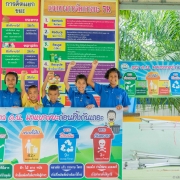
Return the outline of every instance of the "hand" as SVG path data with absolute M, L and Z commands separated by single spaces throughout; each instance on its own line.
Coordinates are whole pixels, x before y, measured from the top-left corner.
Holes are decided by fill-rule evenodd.
M 19 108 L 19 106 L 11 106 L 14 108 Z
M 68 66 L 68 68 L 71 68 L 75 66 L 76 64 L 76 62 L 75 61 L 71 61 Z
M 50 71 L 49 71 L 47 75 L 47 77 L 54 77 L 54 72 Z
M 36 105 L 35 104 L 34 109 L 37 110 L 43 106 L 39 104 L 40 105 Z
M 86 106 L 87 109 L 91 109 L 95 107 L 94 104 L 90 104 Z
M 96 60 L 95 59 L 92 63 L 92 67 L 96 68 L 98 65 L 98 61 Z
M 116 106 L 117 111 L 118 110 L 120 110 L 124 107 L 121 105 L 120 105 Z
M 21 75 L 24 76 L 28 75 L 27 74 L 27 71 L 23 70 L 22 72 L 21 70 Z

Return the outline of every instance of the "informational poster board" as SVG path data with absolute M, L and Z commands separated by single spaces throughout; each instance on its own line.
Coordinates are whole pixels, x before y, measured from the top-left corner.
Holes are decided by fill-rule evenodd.
M 4 77 L 7 72 L 12 71 L 18 73 L 20 79 L 21 70 L 27 70 L 28 74 L 25 80 L 26 87 L 31 85 L 35 85 L 39 86 L 40 70 L 39 72 L 40 58 L 40 0 L 1 0 L 0 7 L 0 26 L 1 30 L 0 35 L 0 42 L 1 54 L 0 59 L 1 89 L 6 89 L 4 82 Z M 19 90 L 20 86 L 18 81 L 17 87 Z
M 64 75 L 70 61 L 76 61 L 77 63 L 70 73 L 69 82 L 71 87 L 75 88 L 74 84 L 76 75 L 81 74 L 88 75 L 91 68 L 91 64 L 93 60 L 98 60 L 99 64 L 94 77 L 94 81 L 107 84 L 107 80 L 104 79 L 104 75 L 107 70 L 112 67 L 115 67 L 118 62 L 119 57 L 118 38 L 119 28 L 118 21 L 119 17 L 118 12 L 119 0 L 92 1 L 84 0 L 79 1 L 71 0 L 43 0 L 41 5 L 42 17 L 42 56 L 42 68 L 43 76 L 42 80 L 44 80 L 47 74 L 47 71 L 54 71 L 54 78 L 49 79 L 47 89 L 52 84 L 58 85 L 61 94 L 60 98 L 61 102 L 69 107 L 70 103 L 65 92 L 65 87 L 63 83 Z M 91 93 L 95 92 L 88 86 L 87 91 Z M 99 97 L 95 96 L 96 99 L 99 103 Z
M 180 151 L 179 153 L 180 145 L 180 138 L 179 140 L 180 132 L 180 116 L 141 116 L 139 117 L 124 117 L 123 130 L 123 180 L 137 179 L 140 180 L 147 180 L 151 179 L 158 180 L 162 180 L 179 179 L 180 175 Z
M 84 108 L 76 109 L 78 108 L 43 108 L 36 111 L 32 108 L 0 108 L 0 179 L 72 179 L 81 180 L 90 179 L 99 180 L 103 178 L 114 179 L 121 179 L 122 177 L 122 123 L 122 111 L 118 111 L 114 108 L 94 109 L 89 110 Z
M 121 61 L 119 63 L 119 67 L 121 72 L 123 76 L 120 82 L 120 86 L 125 89 L 129 96 L 132 97 L 163 97 L 180 96 L 180 65 L 178 62 L 156 61 L 146 62 L 141 62 L 133 61 L 129 62 L 123 61 L 125 62 Z

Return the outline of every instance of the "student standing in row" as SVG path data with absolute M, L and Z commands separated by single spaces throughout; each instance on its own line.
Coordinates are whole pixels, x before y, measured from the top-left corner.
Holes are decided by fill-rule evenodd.
M 37 109 L 43 106 L 39 103 L 38 99 L 39 93 L 38 89 L 36 85 L 32 85 L 28 87 L 28 92 L 26 92 L 25 87 L 25 76 L 27 75 L 27 71 L 21 71 L 21 95 L 22 103 L 22 107 L 35 107 L 33 108 Z
M 4 82 L 6 84 L 7 88 L 6 90 L 0 90 L 0 107 L 21 107 L 21 94 L 15 87 L 18 81 L 18 77 L 17 73 L 13 72 L 9 72 L 5 75 Z
M 98 107 L 98 106 L 92 94 L 87 93 L 85 89 L 86 89 L 87 85 L 87 79 L 85 75 L 81 74 L 80 74 L 76 76 L 75 85 L 76 86 L 78 91 L 77 92 L 73 90 L 70 86 L 68 82 L 69 75 L 71 70 L 76 64 L 73 60 L 71 63 L 69 63 L 68 67 L 65 74 L 64 81 L 65 87 L 69 98 L 71 102 L 71 107 L 85 107 L 89 109 L 93 108 L 94 107 Z
M 46 88 L 48 81 L 50 77 L 54 77 L 54 72 L 48 72 L 48 73 L 43 84 L 42 89 L 42 102 L 44 107 L 64 107 L 64 105 L 59 102 L 58 99 L 58 98 L 60 94 L 59 95 L 59 90 L 58 86 L 55 85 L 51 85 L 48 89 L 48 94 L 49 100 L 47 97 L 46 92 Z
M 95 71 L 98 65 L 98 61 L 96 60 L 92 62 L 92 67 L 90 72 L 88 76 L 87 82 L 95 91 L 101 98 L 100 103 L 100 107 L 116 107 L 117 110 L 119 110 L 123 108 L 124 112 L 128 110 L 128 105 L 130 105 L 130 102 L 127 94 L 126 91 L 118 87 L 118 82 L 120 78 L 121 78 L 120 73 L 116 68 L 112 68 L 110 69 L 106 72 L 104 77 L 108 80 L 110 84 L 108 85 L 102 85 L 94 82 L 93 79 Z

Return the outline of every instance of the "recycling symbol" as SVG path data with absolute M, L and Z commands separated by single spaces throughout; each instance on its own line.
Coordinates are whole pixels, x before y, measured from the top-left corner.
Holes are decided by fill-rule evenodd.
M 180 85 L 178 81 L 176 81 L 172 84 L 172 88 L 177 89 L 179 89 L 180 87 Z
M 72 152 L 74 151 L 73 145 L 72 147 L 72 143 L 69 139 L 65 141 L 61 146 L 60 150 L 64 152 L 69 152 L 67 153 Z

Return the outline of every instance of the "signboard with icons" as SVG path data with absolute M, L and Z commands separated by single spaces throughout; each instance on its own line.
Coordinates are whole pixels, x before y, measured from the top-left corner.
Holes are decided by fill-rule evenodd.
M 122 79 L 120 81 L 120 87 L 124 88 L 130 97 L 159 97 L 176 96 L 180 96 L 180 63 L 176 62 L 153 61 L 149 62 L 143 62 L 131 61 L 133 62 L 120 61 L 119 64 L 119 68 L 122 75 Z

